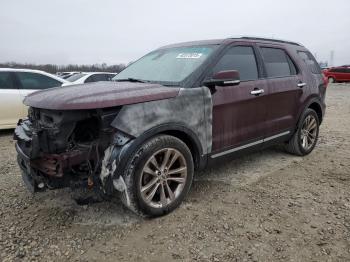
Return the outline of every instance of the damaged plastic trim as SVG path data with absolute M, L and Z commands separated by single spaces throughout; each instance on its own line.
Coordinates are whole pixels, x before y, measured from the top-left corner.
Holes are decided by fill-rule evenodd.
M 127 144 L 132 138 L 120 132 L 117 132 L 114 137 L 114 141 L 112 145 L 111 145 L 105 150 L 101 168 L 100 178 L 103 188 L 104 193 L 110 193 L 113 189 L 109 187 L 111 183 L 108 182 L 111 181 L 114 189 L 120 192 L 124 192 L 127 201 L 127 205 L 130 205 L 130 200 L 125 182 L 121 174 L 117 174 L 118 167 L 121 160 L 121 157 L 128 146 Z

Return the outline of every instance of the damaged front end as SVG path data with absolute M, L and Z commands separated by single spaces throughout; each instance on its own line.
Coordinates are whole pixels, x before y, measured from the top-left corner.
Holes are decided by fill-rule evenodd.
M 28 119 L 20 120 L 14 134 L 18 156 L 18 163 L 21 169 L 24 182 L 31 192 L 68 187 L 90 189 L 106 195 L 111 195 L 115 189 L 122 191 L 126 189 L 121 177 L 115 175 L 118 157 L 124 145 L 133 138 L 117 130 L 109 125 L 120 111 L 120 107 L 91 110 L 53 110 L 41 109 L 30 107 Z

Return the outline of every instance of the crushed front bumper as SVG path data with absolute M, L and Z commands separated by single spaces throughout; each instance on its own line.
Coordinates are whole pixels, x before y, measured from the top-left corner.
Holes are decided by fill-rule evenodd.
M 86 163 L 90 160 L 96 160 L 97 149 L 96 151 L 94 145 L 78 148 L 60 153 L 56 153 L 52 154 L 43 152 L 39 143 L 43 143 L 43 138 L 45 134 L 39 133 L 33 130 L 29 120 L 19 121 L 14 133 L 14 140 L 16 140 L 17 161 L 22 172 L 23 181 L 28 189 L 32 192 L 40 191 L 47 187 L 54 189 L 69 186 L 75 181 L 71 179 L 70 173 L 70 169 L 82 163 Z M 80 179 L 81 178 L 77 175 L 72 178 Z

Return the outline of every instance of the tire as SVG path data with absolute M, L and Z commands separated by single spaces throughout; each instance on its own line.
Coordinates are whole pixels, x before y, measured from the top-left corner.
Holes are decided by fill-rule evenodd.
M 177 138 L 167 135 L 159 135 L 143 143 L 132 155 L 129 160 L 123 173 L 123 178 L 125 182 L 127 190 L 127 195 L 123 192 L 121 199 L 124 205 L 132 211 L 139 215 L 147 217 L 155 217 L 164 215 L 169 213 L 178 207 L 185 198 L 188 193 L 192 183 L 194 170 L 193 158 L 189 149 L 186 144 Z M 166 166 L 162 168 L 167 154 L 168 154 L 167 163 L 169 169 L 167 170 Z M 156 166 L 160 167 L 157 170 Z M 173 174 L 169 173 L 176 172 Z
M 329 83 L 336 83 L 336 82 L 335 78 L 331 77 L 329 77 L 328 80 Z
M 313 109 L 307 108 L 304 112 L 301 117 L 298 124 L 297 129 L 290 140 L 287 142 L 285 147 L 286 151 L 292 154 L 300 156 L 304 156 L 312 152 L 317 143 L 319 131 L 319 119 L 317 113 Z M 304 131 L 309 127 L 310 128 L 308 132 Z

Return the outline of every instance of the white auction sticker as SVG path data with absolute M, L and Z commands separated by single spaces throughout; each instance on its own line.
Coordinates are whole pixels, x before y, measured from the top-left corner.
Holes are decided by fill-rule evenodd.
M 178 54 L 176 58 L 181 59 L 197 59 L 201 57 L 202 55 L 202 53 L 182 53 Z

